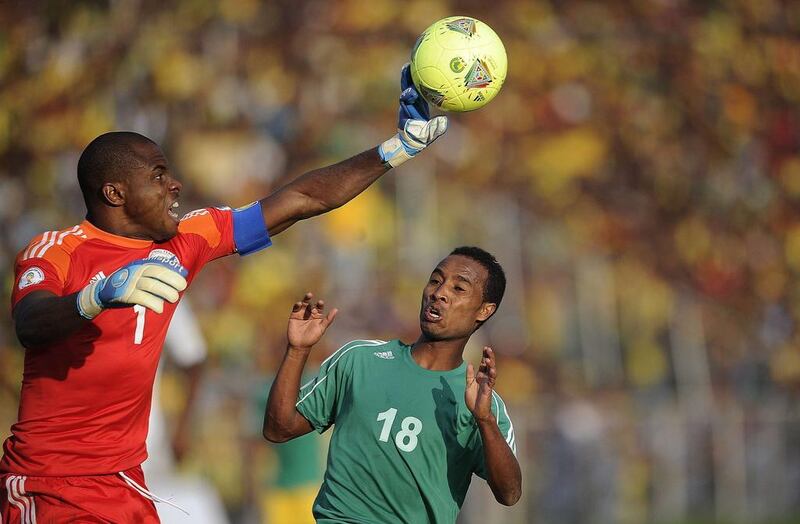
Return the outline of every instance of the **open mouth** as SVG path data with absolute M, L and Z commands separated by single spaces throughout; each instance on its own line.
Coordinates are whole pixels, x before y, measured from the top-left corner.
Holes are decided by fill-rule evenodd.
M 442 317 L 440 312 L 434 305 L 429 305 L 423 309 L 423 319 L 428 322 L 436 322 L 440 321 Z
M 167 213 L 172 219 L 178 221 L 179 217 L 177 211 L 180 202 L 176 201 L 168 208 Z

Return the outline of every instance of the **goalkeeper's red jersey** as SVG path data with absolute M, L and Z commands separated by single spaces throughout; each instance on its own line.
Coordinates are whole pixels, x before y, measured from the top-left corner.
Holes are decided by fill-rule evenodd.
M 0 471 L 36 476 L 64 476 L 108 474 L 126 470 L 142 463 L 147 457 L 145 443 L 153 382 L 166 333 L 176 305 L 165 302 L 164 313 L 158 314 L 139 306 L 105 310 L 76 333 L 51 346 L 26 350 L 18 422 L 11 427 L 12 434 L 5 442 Z M 235 252 L 231 209 L 205 208 L 188 213 L 180 222 L 177 235 L 167 242 L 159 243 L 116 236 L 100 230 L 87 221 L 66 230 L 47 232 L 35 238 L 16 258 L 12 307 L 30 292 L 45 290 L 60 296 L 76 293 L 93 280 L 103 278 L 131 261 L 151 257 L 187 268 L 189 284 L 206 262 Z

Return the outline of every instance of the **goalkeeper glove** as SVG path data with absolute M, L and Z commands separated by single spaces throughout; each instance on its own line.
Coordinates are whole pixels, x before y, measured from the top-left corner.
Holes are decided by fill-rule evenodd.
M 154 259 L 140 259 L 126 265 L 114 272 L 110 276 L 89 284 L 80 291 L 77 298 L 77 305 L 80 315 L 90 320 L 97 316 L 103 309 L 141 305 L 157 313 L 162 313 L 164 300 L 174 303 L 179 299 L 179 292 L 187 288 L 187 282 L 184 277 L 189 273 L 181 267 L 179 272 L 164 262 Z
M 447 131 L 448 122 L 446 116 L 438 116 L 431 119 L 427 102 L 419 94 L 413 84 L 409 64 L 405 64 L 401 72 L 401 90 L 398 120 L 398 133 L 394 136 L 380 145 L 378 151 L 384 165 L 396 167 L 417 154 Z

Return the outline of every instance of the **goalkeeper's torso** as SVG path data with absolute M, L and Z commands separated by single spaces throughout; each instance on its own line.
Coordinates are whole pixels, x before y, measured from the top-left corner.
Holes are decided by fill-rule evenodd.
M 138 465 L 146 458 L 145 442 L 153 382 L 164 339 L 176 305 L 165 301 L 163 314 L 157 314 L 141 306 L 107 309 L 66 339 L 46 347 L 26 350 L 18 422 L 11 427 L 12 435 L 6 440 L 0 470 L 34 476 L 100 475 L 122 471 Z M 169 241 L 160 243 L 117 236 L 100 230 L 85 221 L 71 229 L 46 233 L 36 238 L 17 257 L 13 305 L 33 291 L 44 290 L 62 297 L 75 293 L 95 279 L 104 278 L 133 260 L 151 257 L 186 267 L 189 282 L 209 258 L 209 241 L 196 231 L 188 231 L 182 222 L 177 235 Z M 229 212 L 214 210 L 218 215 L 213 223 L 219 249 L 231 250 Z M 211 226 L 209 211 L 205 220 Z

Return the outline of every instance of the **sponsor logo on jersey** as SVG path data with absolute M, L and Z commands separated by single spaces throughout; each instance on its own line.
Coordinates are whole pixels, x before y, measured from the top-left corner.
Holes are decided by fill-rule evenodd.
M 40 283 L 44 280 L 44 273 L 40 268 L 36 267 L 31 267 L 22 274 L 17 287 L 21 290 L 32 285 Z
M 151 251 L 147 258 L 149 260 L 156 260 L 167 265 L 172 269 L 184 276 L 188 271 L 182 266 L 178 256 L 166 249 L 156 249 Z
M 395 358 L 392 351 L 384 351 L 380 352 L 374 352 L 374 355 L 379 358 L 384 359 L 390 360 Z

